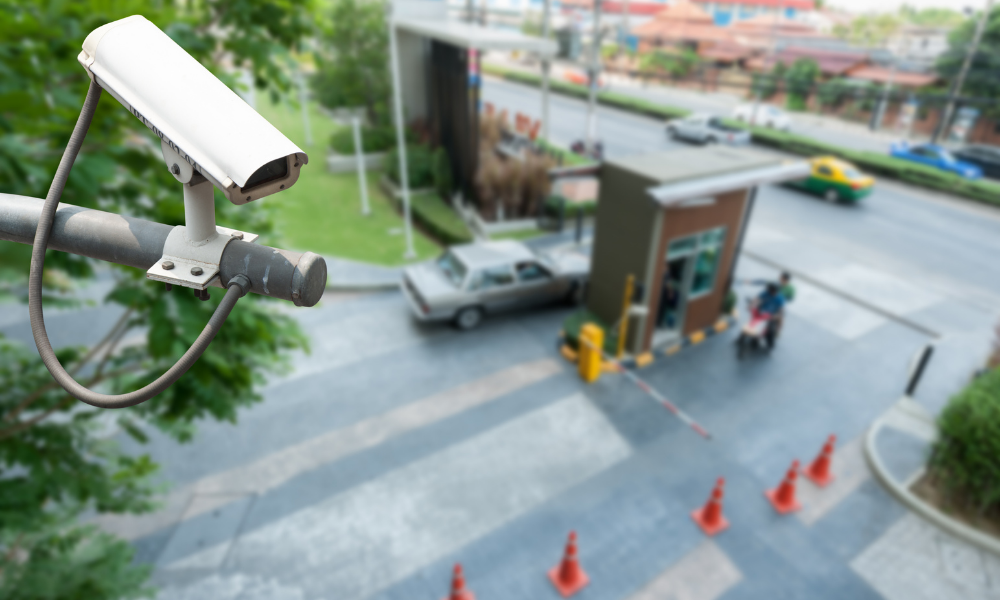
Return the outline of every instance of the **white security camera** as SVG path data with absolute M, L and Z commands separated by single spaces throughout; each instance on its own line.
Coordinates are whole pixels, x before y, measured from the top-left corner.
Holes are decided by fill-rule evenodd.
M 308 156 L 151 22 L 138 14 L 98 27 L 86 38 L 78 59 L 93 79 L 161 139 L 161 148 L 168 168 L 178 181 L 192 185 L 199 183 L 202 176 L 221 190 L 232 203 L 239 205 L 288 189 L 297 181 L 301 167 L 308 162 Z

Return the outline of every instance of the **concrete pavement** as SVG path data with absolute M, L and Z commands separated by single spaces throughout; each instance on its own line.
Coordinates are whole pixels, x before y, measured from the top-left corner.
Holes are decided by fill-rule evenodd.
M 153 564 L 161 600 L 273 598 L 439 598 L 446 593 L 451 564 L 463 562 L 470 587 L 480 598 L 555 598 L 543 572 L 558 561 L 568 530 L 579 532 L 581 560 L 593 581 L 580 598 L 774 598 L 933 598 L 920 590 L 974 599 L 999 588 L 985 559 L 913 521 L 870 476 L 859 449 L 864 428 L 898 398 L 910 357 L 928 336 L 821 289 L 801 284 L 780 344 L 772 356 L 736 361 L 728 333 L 653 364 L 642 375 L 713 432 L 714 441 L 705 442 L 628 382 L 609 374 L 592 386 L 583 385 L 555 353 L 554 334 L 566 311 L 558 309 L 492 318 L 473 334 L 413 323 L 403 300 L 393 293 L 329 298 L 314 310 L 294 311 L 314 337 L 350 340 L 318 347 L 318 356 L 300 363 L 306 370 L 270 384 L 263 404 L 244 413 L 238 426 L 206 422 L 193 445 L 178 446 L 154 433 L 151 449 L 183 500 L 168 520 L 151 516 L 105 525 L 134 539 L 142 561 Z M 792 458 L 810 461 L 829 432 L 841 439 L 834 463 L 836 482 L 823 491 L 801 482 L 802 512 L 789 517 L 777 517 L 762 495 L 777 484 Z M 727 477 L 725 511 L 733 527 L 716 538 L 706 539 L 687 515 L 706 499 L 715 477 Z M 871 299 L 925 317 L 944 299 L 915 285 L 921 302 L 911 299 L 911 287 L 877 286 Z M 851 262 L 806 240 L 797 240 L 799 267 L 815 273 L 851 271 Z M 932 363 L 928 377 L 968 374 L 970 356 Z M 741 278 L 771 277 L 775 270 L 750 258 L 739 264 Z M 767 253 L 770 244 L 789 242 L 762 229 L 748 238 L 748 245 Z M 955 565 L 931 571 L 926 563 L 943 551 Z M 982 566 L 963 579 L 963 556 L 973 556 Z M 909 582 L 917 573 L 935 584 L 916 589 Z

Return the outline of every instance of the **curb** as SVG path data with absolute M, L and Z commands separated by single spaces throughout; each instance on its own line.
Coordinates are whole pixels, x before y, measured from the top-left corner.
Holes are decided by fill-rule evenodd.
M 887 491 L 908 509 L 932 524 L 962 540 L 992 554 L 1000 556 L 1000 540 L 983 533 L 948 516 L 916 496 L 894 479 L 885 467 L 876 449 L 875 444 L 878 434 L 885 425 L 885 413 L 869 427 L 865 437 L 864 452 L 866 460 L 879 481 Z

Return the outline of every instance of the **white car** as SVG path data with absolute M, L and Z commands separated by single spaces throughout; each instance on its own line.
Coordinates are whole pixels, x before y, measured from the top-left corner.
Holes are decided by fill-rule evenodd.
M 754 125 L 759 125 L 784 131 L 789 131 L 791 124 L 791 120 L 788 114 L 784 111 L 776 107 L 765 104 L 760 104 L 756 105 L 756 115 L 753 104 L 745 104 L 739 106 L 733 111 L 732 115 L 736 120 Z

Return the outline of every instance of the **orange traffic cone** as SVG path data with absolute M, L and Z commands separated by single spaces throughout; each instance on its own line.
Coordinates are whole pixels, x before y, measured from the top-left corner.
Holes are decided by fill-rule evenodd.
M 832 481 L 835 477 L 830 472 L 830 468 L 836 439 L 836 435 L 830 435 L 827 441 L 824 445 L 819 455 L 802 474 L 820 487 L 824 487 Z
M 724 479 L 719 477 L 709 499 L 703 507 L 695 510 L 691 514 L 692 518 L 707 535 L 712 536 L 728 528 L 730 524 L 722 514 L 722 506 Z
M 775 489 L 766 491 L 765 494 L 777 512 L 783 514 L 800 510 L 801 506 L 798 502 L 795 496 L 795 483 L 799 466 L 799 461 L 795 460 L 787 473 L 785 478 L 779 486 Z
M 564 597 L 569 597 L 584 587 L 589 583 L 589 578 L 580 566 L 577 557 L 576 532 L 570 532 L 564 557 L 560 564 L 549 570 L 548 577 L 559 592 Z
M 450 595 L 443 600 L 475 600 L 474 594 L 465 588 L 465 582 L 462 568 L 460 564 L 456 564 L 454 568 Z

